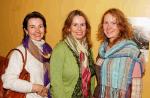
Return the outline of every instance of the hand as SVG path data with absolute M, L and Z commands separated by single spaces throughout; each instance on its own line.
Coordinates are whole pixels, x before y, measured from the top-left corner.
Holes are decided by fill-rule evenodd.
M 97 58 L 96 63 L 97 66 L 101 66 L 101 64 L 102 64 L 104 60 L 100 58 Z
M 44 87 L 43 87 L 42 91 L 37 93 L 39 95 L 43 97 L 49 96 L 48 95 L 48 89 Z
M 38 84 L 33 84 L 32 88 L 32 92 L 34 92 L 43 97 L 48 96 L 47 93 L 48 95 L 48 90 L 45 86 Z

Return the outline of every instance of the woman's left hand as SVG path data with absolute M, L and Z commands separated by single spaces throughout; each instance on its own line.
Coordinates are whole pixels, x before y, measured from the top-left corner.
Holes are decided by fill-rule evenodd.
M 39 92 L 37 92 L 37 94 L 43 97 L 49 96 L 48 95 L 48 89 L 46 87 L 42 87 L 44 88 Z

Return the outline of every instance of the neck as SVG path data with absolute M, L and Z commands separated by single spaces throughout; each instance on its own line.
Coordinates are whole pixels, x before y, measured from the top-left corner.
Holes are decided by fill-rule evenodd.
M 114 39 L 109 39 L 108 45 L 110 48 L 121 40 L 121 38 L 118 38 Z
M 74 38 L 76 42 L 80 43 L 81 45 L 83 41 L 83 39 L 78 39 Z

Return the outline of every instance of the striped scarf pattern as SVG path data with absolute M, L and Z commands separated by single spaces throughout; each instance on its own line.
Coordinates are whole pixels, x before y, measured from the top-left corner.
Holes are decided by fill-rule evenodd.
M 101 79 L 101 98 L 130 98 L 128 97 L 127 97 L 127 93 L 130 83 L 131 85 L 132 79 L 132 74 L 135 62 L 139 62 L 140 64 L 140 60 L 137 57 L 139 53 L 139 49 L 138 49 L 136 44 L 132 41 L 128 40 L 122 40 L 122 41 L 113 46 L 112 48 L 106 51 L 106 48 L 108 44 L 107 42 L 104 42 L 101 46 L 99 50 L 99 54 L 103 60 L 103 62 L 101 65 L 101 73 L 100 71 Z

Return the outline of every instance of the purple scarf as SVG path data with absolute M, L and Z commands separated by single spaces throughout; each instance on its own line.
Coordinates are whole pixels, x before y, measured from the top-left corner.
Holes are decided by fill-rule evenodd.
M 43 51 L 40 50 L 32 41 L 29 37 L 30 36 L 26 36 L 26 38 L 24 38 L 22 42 L 24 47 L 38 60 L 42 63 L 43 63 L 45 73 L 44 76 L 44 86 L 47 86 L 50 82 L 49 72 L 49 68 L 47 67 L 49 67 L 50 55 L 52 51 L 52 48 L 46 43 L 43 44 Z M 50 91 L 49 89 L 48 92 L 48 98 L 51 98 Z

